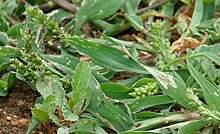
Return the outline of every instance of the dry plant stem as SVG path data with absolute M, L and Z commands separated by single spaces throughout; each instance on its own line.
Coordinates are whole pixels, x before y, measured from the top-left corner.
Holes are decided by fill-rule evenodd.
M 150 6 L 143 8 L 140 9 L 136 11 L 136 13 L 140 13 L 145 11 L 148 10 L 152 9 L 159 6 L 164 4 L 170 1 L 171 0 L 163 0 L 161 1 L 156 3 Z
M 72 13 L 76 13 L 78 10 L 78 8 L 73 4 L 65 0 L 52 0 L 52 1 L 63 8 L 72 12 Z
M 14 25 L 18 23 L 18 21 L 12 16 L 8 15 L 7 17 L 6 15 L 6 18 L 11 25 Z
M 29 3 L 25 0 L 21 0 L 19 1 L 25 5 L 29 5 Z
M 11 46 L 16 47 L 17 45 L 18 44 L 11 39 L 9 39 L 9 43 Z

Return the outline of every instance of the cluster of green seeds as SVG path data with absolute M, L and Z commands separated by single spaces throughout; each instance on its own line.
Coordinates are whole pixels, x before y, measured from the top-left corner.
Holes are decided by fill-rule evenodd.
M 49 20 L 45 14 L 44 14 L 42 10 L 41 10 L 37 7 L 27 7 L 26 10 L 26 15 L 30 17 L 38 24 L 44 24 L 42 25 L 46 26 L 47 30 L 51 32 L 54 35 L 59 36 L 63 35 L 61 30 L 60 30 L 58 25 L 54 20 L 50 19 Z
M 174 55 L 173 51 L 170 46 L 172 46 L 171 45 L 168 39 L 165 39 L 165 34 L 164 30 L 165 26 L 165 22 L 157 21 L 153 23 L 151 23 L 151 30 L 150 32 L 153 38 L 153 40 L 151 44 L 154 49 L 155 50 L 156 50 L 157 59 L 156 64 L 157 66 L 162 67 L 168 63 L 168 62 L 173 60 L 174 58 L 175 60 L 175 53 Z
M 134 91 L 130 93 L 129 94 L 129 95 L 138 99 L 139 98 L 144 98 L 144 97 L 153 95 L 158 93 L 159 89 L 159 88 L 156 82 L 151 82 L 147 84 L 140 87 L 134 88 Z

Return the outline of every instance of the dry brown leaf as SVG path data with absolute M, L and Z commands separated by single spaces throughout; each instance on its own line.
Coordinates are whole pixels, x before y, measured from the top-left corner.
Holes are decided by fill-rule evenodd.
M 202 44 L 207 40 L 208 36 L 207 32 L 203 31 L 202 31 L 204 34 L 206 36 L 199 41 L 198 40 L 191 37 L 180 38 L 180 39 L 174 42 L 173 43 L 171 47 L 172 48 L 174 52 L 179 53 L 181 53 L 181 55 L 185 55 L 187 53 L 185 53 L 187 48 L 190 48 L 194 50 L 194 49 Z

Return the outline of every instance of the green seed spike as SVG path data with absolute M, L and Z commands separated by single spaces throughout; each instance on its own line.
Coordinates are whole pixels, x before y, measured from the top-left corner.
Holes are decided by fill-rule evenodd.
M 129 93 L 129 95 L 136 98 L 136 99 L 141 98 L 143 98 L 147 96 L 153 95 L 158 93 L 159 88 L 156 82 L 150 82 L 145 85 L 143 85 L 140 87 L 134 88 L 134 92 Z

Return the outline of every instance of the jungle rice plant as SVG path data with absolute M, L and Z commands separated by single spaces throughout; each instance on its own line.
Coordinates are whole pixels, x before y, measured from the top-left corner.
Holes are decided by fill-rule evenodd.
M 38 91 L 41 95 L 35 105 L 31 110 L 33 116 L 33 120 L 26 133 L 32 133 L 38 124 L 42 123 L 46 126 L 52 122 L 59 126 L 58 133 L 108 133 L 108 128 L 114 133 L 130 134 L 143 133 L 176 133 L 181 134 L 201 132 L 202 133 L 218 133 L 220 121 L 219 96 L 220 95 L 219 88 L 219 70 L 220 60 L 219 56 L 220 46 L 215 39 L 212 40 L 192 50 L 187 49 L 188 55 L 176 59 L 174 53 L 170 46 L 170 42 L 166 38 L 166 23 L 159 21 L 150 21 L 153 15 L 149 13 L 137 14 L 138 7 L 141 1 L 123 0 L 113 0 L 110 2 L 107 0 L 95 0 L 93 1 L 82 1 L 80 10 L 76 12 L 73 22 L 71 13 L 62 11 L 61 14 L 68 16 L 72 20 L 61 28 L 62 16 L 59 21 L 44 13 L 37 7 L 27 6 L 25 13 L 26 17 L 24 23 L 19 23 L 8 29 L 0 33 L 0 39 L 2 46 L 0 46 L 0 72 L 4 74 L 0 82 L 0 96 L 6 96 L 8 91 L 12 86 L 14 81 L 18 79 L 25 81 Z M 189 36 L 196 35 L 201 36 L 198 29 L 211 21 L 215 27 L 207 30 L 212 33 L 214 38 L 219 34 L 219 20 L 211 20 L 203 10 L 209 9 L 209 14 L 215 8 L 214 1 L 197 1 L 194 6 L 193 18 L 191 23 L 186 31 L 185 36 Z M 144 41 L 145 45 L 141 45 L 134 43 L 120 40 L 107 36 L 123 31 L 131 27 L 145 34 Z M 90 22 L 103 30 L 102 38 L 84 38 L 81 26 L 88 22 Z M 138 55 L 139 51 L 145 51 L 156 55 L 156 67 L 151 67 L 139 61 Z M 133 72 L 137 76 L 114 83 L 110 81 L 113 76 L 122 72 Z M 10 1 L 4 1 L 1 9 L 8 13 L 1 16 L 2 21 L 10 14 L 5 7 L 10 6 Z M 146 19 L 145 15 L 149 16 L 151 31 L 145 28 L 142 19 Z M 176 2 L 171 1 L 162 6 L 164 10 L 174 6 Z M 118 16 L 114 17 L 119 9 L 122 13 L 126 12 L 123 19 Z M 54 54 L 47 54 L 48 47 L 58 51 Z M 80 59 L 82 55 L 88 57 L 90 62 Z M 107 23 L 106 18 L 113 16 L 113 21 Z M 74 32 L 71 32 L 71 25 L 74 25 Z M 152 35 L 152 39 L 148 40 L 148 35 Z M 15 1 L 11 1 L 11 5 L 14 5 Z M 202 10 L 199 15 L 197 10 Z M 190 3 L 184 2 L 190 6 Z M 11 31 L 15 31 L 12 35 Z

